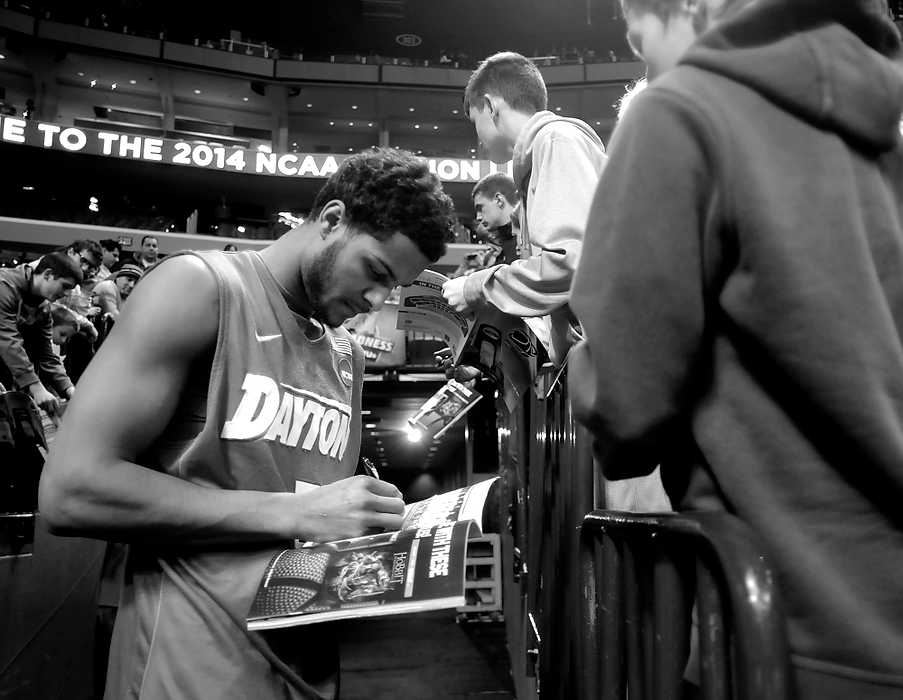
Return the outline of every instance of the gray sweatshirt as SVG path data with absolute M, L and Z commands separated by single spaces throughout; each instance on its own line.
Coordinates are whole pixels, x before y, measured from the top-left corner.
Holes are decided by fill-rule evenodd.
M 596 187 L 606 160 L 604 146 L 596 133 L 584 121 L 555 115 L 547 110 L 535 113 L 523 128 L 514 147 L 514 178 L 520 190 L 523 202 L 520 219 L 521 237 L 528 244 L 530 255 L 506 265 L 500 265 L 475 272 L 469 276 L 464 288 L 465 298 L 472 304 L 484 299 L 506 313 L 525 318 L 547 348 L 553 361 L 562 362 L 570 346 L 579 339 L 574 318 L 567 305 L 571 283 L 580 255 L 588 216 Z

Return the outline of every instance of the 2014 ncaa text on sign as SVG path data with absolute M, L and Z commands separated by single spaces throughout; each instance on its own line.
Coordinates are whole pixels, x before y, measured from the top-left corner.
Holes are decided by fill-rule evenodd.
M 328 178 L 348 155 L 336 154 L 270 153 L 237 147 L 227 147 L 202 143 L 65 126 L 46 122 L 32 121 L 6 116 L 0 118 L 0 141 L 63 151 L 232 172 L 291 177 Z M 511 163 L 500 166 L 485 160 L 459 159 L 427 159 L 431 170 L 443 181 L 475 182 L 485 175 L 499 171 L 511 173 Z

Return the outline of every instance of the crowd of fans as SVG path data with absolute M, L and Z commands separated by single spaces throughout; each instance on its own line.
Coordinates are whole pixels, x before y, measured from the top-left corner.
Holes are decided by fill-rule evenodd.
M 145 271 L 158 260 L 157 238 L 146 234 L 138 251 L 126 257 L 117 241 L 110 239 L 98 241 L 81 239 L 36 259 L 0 269 L 0 384 L 9 389 L 16 388 L 28 392 L 43 411 L 51 417 L 59 415 L 61 402 L 71 397 L 76 382 L 118 318 L 122 307 Z

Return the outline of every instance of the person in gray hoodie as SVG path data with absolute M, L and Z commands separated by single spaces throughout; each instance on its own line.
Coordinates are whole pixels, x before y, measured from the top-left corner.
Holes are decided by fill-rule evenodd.
M 608 478 L 635 477 L 662 463 L 662 477 L 677 508 L 725 509 L 745 521 L 765 542 L 786 600 L 794 674 L 798 700 L 888 700 L 903 697 L 903 348 L 903 151 L 900 130 L 903 90 L 900 37 L 881 0 L 762 0 L 737 11 L 700 37 L 670 70 L 658 70 L 615 131 L 592 211 L 570 301 L 587 339 L 572 350 L 569 380 L 574 413 L 594 431 L 596 456 Z M 647 59 L 656 51 L 671 19 L 643 0 L 624 0 L 632 45 Z
M 586 222 L 596 185 L 606 160 L 603 144 L 592 128 L 581 120 L 559 116 L 547 110 L 548 94 L 539 69 L 523 55 L 505 51 L 486 58 L 471 75 L 465 91 L 464 107 L 492 161 L 501 165 L 513 159 L 513 177 L 523 200 L 520 218 L 521 239 L 529 244 L 530 256 L 448 281 L 442 291 L 451 305 L 460 311 L 488 302 L 507 314 L 523 317 L 558 365 L 579 336 L 574 318 L 567 305 L 571 283 L 581 251 Z

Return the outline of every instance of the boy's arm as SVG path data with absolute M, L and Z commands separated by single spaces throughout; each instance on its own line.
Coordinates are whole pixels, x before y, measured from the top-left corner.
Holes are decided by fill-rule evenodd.
M 193 362 L 208 355 L 215 346 L 218 328 L 219 304 L 215 278 L 203 262 L 188 255 L 163 262 L 133 292 L 127 308 L 83 376 L 52 446 L 40 482 L 39 503 L 42 516 L 54 533 L 126 541 L 153 541 L 171 545 L 207 545 L 245 541 L 330 540 L 360 535 L 372 526 L 394 531 L 400 525 L 403 503 L 395 486 L 365 476 L 352 477 L 300 494 L 217 489 L 202 486 L 140 465 L 134 460 L 162 434 L 173 415 Z
M 530 189 L 527 197 L 526 221 L 531 244 L 540 250 L 527 258 L 473 273 L 462 282 L 464 300 L 468 306 L 475 306 L 484 299 L 506 313 L 522 317 L 544 316 L 567 303 L 572 280 L 580 255 L 587 220 L 604 158 L 601 145 L 593 142 L 586 136 L 553 131 L 535 144 Z
M 115 320 L 118 319 L 119 311 L 115 299 L 115 294 L 105 280 L 95 286 L 94 292 L 97 297 L 97 304 L 100 309 L 100 314 L 110 314 Z M 110 283 L 115 285 L 115 282 Z
M 39 381 L 34 365 L 29 358 L 24 346 L 24 341 L 18 326 L 18 320 L 20 297 L 9 284 L 3 283 L 0 287 L 0 361 L 7 367 L 15 382 L 18 386 L 24 388 Z

